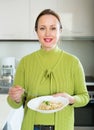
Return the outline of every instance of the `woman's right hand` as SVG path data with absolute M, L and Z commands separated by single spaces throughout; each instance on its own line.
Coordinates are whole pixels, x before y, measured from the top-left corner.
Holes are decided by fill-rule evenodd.
M 21 100 L 21 98 L 24 92 L 24 89 L 20 86 L 14 86 L 10 88 L 9 87 L 9 92 L 8 93 L 10 98 L 16 102 L 19 103 Z

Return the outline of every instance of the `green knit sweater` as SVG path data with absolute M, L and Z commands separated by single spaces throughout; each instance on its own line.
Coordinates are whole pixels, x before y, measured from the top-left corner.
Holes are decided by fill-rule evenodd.
M 46 51 L 42 49 L 39 50 L 22 58 L 22 59 L 19 64 L 17 69 L 14 81 L 14 85 L 19 85 L 23 87 L 27 92 L 25 105 L 24 112 L 24 116 L 21 130 L 34 130 L 34 124 L 49 125 L 55 125 L 55 130 L 73 130 L 74 128 L 74 107 L 78 107 L 83 106 L 87 104 L 89 100 L 88 92 L 87 91 L 85 82 L 84 73 L 82 66 L 79 60 L 74 56 L 69 54 L 64 51 L 60 50 L 58 47 L 50 51 Z M 69 105 L 62 110 L 58 112 L 51 114 L 44 114 L 30 110 L 27 106 L 27 102 L 31 99 L 38 96 L 49 95 L 61 92 L 65 92 L 75 97 L 76 102 L 72 105 Z M 8 103 L 14 108 L 19 108 L 23 103 L 24 95 L 22 96 L 22 100 L 19 104 L 10 99 L 9 95 L 8 97 Z

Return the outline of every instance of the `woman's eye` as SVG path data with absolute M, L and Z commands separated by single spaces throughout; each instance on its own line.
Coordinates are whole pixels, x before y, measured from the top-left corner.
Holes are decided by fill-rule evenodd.
M 45 30 L 45 28 L 41 27 L 40 30 Z
M 56 30 L 56 27 L 52 27 L 51 30 Z

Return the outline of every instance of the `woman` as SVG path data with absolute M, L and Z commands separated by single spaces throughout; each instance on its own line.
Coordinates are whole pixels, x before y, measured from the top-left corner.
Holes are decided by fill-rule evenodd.
M 37 18 L 35 24 L 35 30 L 38 36 L 41 47 L 40 50 L 37 51 L 24 57 L 23 57 L 18 66 L 15 77 L 13 87 L 9 89 L 8 103 L 14 108 L 19 108 L 24 102 L 24 116 L 22 124 L 21 130 L 73 130 L 74 128 L 74 108 L 77 107 L 85 106 L 88 102 L 89 100 L 89 96 L 86 88 L 84 72 L 81 64 L 78 58 L 58 48 L 58 43 L 60 35 L 62 31 L 62 27 L 59 16 L 53 11 L 49 9 L 46 9 L 41 12 Z M 38 96 L 43 96 L 46 95 L 61 96 L 67 98 L 69 101 L 69 105 L 67 106 L 62 110 L 58 112 L 49 114 L 44 114 L 30 110 L 27 106 L 27 102 L 31 99 Z M 25 98 L 25 103 L 24 101 Z

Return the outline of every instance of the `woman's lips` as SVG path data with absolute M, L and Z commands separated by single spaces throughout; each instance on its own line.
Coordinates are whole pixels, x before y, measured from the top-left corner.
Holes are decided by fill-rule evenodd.
M 44 38 L 44 41 L 49 43 L 50 42 L 52 41 L 52 38 Z

